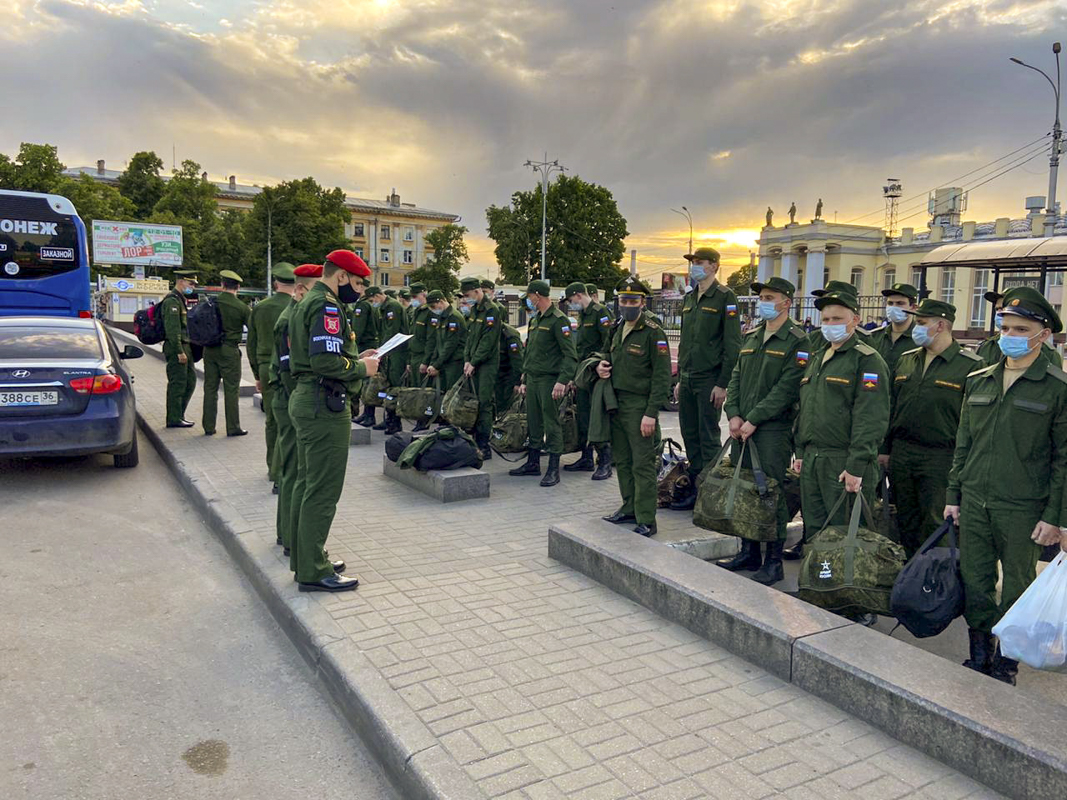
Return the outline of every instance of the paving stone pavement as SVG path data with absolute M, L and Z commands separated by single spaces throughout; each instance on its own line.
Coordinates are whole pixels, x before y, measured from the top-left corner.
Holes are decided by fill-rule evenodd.
M 615 480 L 599 483 L 569 472 L 555 489 L 540 488 L 536 480 L 507 477 L 508 464 L 497 457 L 485 466 L 492 479 L 491 498 L 444 506 L 381 475 L 382 434 L 376 432 L 373 446 L 351 448 L 346 486 L 329 541 L 331 555 L 345 559 L 362 584 L 356 593 L 310 596 L 334 619 L 487 796 L 515 800 L 642 798 L 646 800 L 780 797 L 807 800 L 843 798 L 951 800 L 1001 797 L 986 787 L 628 600 L 546 557 L 546 534 L 551 522 L 612 512 L 619 503 Z M 162 363 L 148 357 L 134 364 L 139 410 L 209 498 L 229 503 L 254 535 L 273 543 L 275 502 L 266 479 L 262 416 L 247 398 L 241 400 L 242 425 L 252 432 L 246 438 L 204 437 L 198 429 L 164 430 L 164 372 Z M 661 513 L 661 529 L 688 526 L 686 514 Z M 196 420 L 203 395 L 198 388 L 189 414 Z

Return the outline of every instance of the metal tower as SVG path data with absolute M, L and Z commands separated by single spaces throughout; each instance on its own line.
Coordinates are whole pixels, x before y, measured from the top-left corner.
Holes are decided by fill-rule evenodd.
M 902 195 L 902 185 L 899 179 L 891 178 L 887 178 L 887 185 L 883 186 L 883 192 L 885 200 L 885 218 L 884 225 L 887 238 L 895 238 L 898 213 L 898 208 L 899 200 Z

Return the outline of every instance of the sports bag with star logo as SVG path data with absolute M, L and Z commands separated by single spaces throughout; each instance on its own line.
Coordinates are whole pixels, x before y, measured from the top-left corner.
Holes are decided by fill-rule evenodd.
M 777 481 L 763 472 L 754 440 L 750 439 L 743 443 L 737 465 L 728 464 L 724 459 L 734 440 L 728 439 L 713 464 L 705 469 L 698 478 L 698 492 L 692 521 L 697 527 L 758 542 L 777 540 L 777 511 L 780 489 Z M 742 468 L 746 448 L 750 453 L 752 468 Z

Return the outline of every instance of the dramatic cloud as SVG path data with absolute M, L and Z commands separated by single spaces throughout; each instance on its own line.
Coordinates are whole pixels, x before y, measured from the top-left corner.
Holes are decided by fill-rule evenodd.
M 1050 67 L 1050 42 L 1067 17 L 1062 0 L 914 0 L 892 4 L 877 0 L 597 0 L 123 0 L 10 0 L 0 40 L 8 112 L 0 123 L 0 150 L 11 152 L 21 140 L 54 142 L 69 165 L 105 159 L 114 167 L 140 148 L 197 160 L 216 177 L 236 173 L 243 182 L 268 182 L 311 174 L 360 196 L 383 197 L 395 186 L 404 200 L 463 214 L 478 270 L 492 271 L 491 243 L 484 238 L 484 208 L 535 182 L 521 163 L 546 151 L 585 178 L 611 187 L 628 219 L 644 273 L 674 266 L 687 243 L 688 229 L 669 208 L 688 205 L 700 240 L 721 246 L 731 263 L 743 263 L 769 203 L 781 217 L 794 199 L 804 220 L 822 196 L 827 218 L 850 219 L 880 208 L 880 188 L 887 174 L 903 179 L 907 196 L 954 178 L 1043 135 L 1051 126 L 1052 94 L 1040 77 L 1006 61 L 1011 54 Z M 1046 191 L 1044 162 L 1039 158 L 974 191 L 968 216 L 979 219 L 1022 212 L 1022 196 Z M 905 224 L 924 224 L 922 213 Z

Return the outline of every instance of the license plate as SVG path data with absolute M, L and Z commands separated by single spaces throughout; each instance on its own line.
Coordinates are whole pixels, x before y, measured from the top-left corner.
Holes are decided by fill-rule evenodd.
M 2 391 L 0 395 L 0 407 L 24 407 L 57 405 L 59 401 L 59 391 Z

